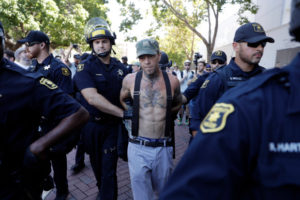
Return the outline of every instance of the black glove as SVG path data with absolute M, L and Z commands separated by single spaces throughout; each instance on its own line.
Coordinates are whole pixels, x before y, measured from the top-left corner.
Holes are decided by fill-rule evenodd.
M 127 107 L 127 110 L 124 111 L 123 119 L 132 119 L 133 115 L 133 106 L 132 108 L 133 103 L 131 98 L 126 98 L 124 101 Z

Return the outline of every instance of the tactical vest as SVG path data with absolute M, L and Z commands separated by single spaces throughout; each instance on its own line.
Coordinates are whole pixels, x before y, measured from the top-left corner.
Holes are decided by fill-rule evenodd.
M 224 66 L 215 71 L 215 73 L 217 73 L 221 79 L 223 83 L 224 87 L 224 92 L 236 86 L 240 83 L 245 81 L 249 79 L 251 77 L 235 76 L 232 74 L 232 70 L 228 67 Z
M 137 137 L 138 136 L 139 124 L 139 108 L 140 86 L 143 73 L 143 71 L 139 71 L 136 75 L 134 90 L 133 99 L 133 109 L 132 128 L 132 135 Z M 162 72 L 163 76 L 166 87 L 167 98 L 166 117 L 165 136 L 166 137 L 173 137 L 171 133 L 171 127 L 172 121 L 171 114 L 172 98 L 171 87 L 167 72 L 163 71 Z

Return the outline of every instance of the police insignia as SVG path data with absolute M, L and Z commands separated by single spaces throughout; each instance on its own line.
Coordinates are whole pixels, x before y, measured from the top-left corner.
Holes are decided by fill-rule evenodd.
M 44 70 L 49 70 L 50 69 L 50 65 L 48 65 L 44 67 Z
M 215 54 L 217 56 L 222 56 L 222 51 L 216 51 Z
M 222 103 L 216 103 L 210 111 L 206 116 L 200 125 L 200 130 L 201 128 L 202 133 L 207 133 L 216 132 L 220 131 L 225 127 L 227 118 L 229 114 L 231 114 L 234 110 L 234 108 L 232 104 Z
M 203 84 L 202 83 L 201 88 L 206 88 L 210 80 L 205 80 Z
M 263 27 L 258 24 L 252 24 L 253 28 L 255 32 L 265 32 L 263 28 L 261 28 Z
M 83 64 L 79 64 L 77 67 L 77 72 L 79 72 L 83 70 L 84 69 L 84 65 Z
M 124 72 L 120 69 L 117 71 L 119 76 L 123 76 Z
M 48 79 L 44 78 L 41 78 L 40 83 L 40 84 L 44 85 L 50 89 L 52 90 L 58 88 L 58 86 Z
M 70 71 L 66 68 L 65 67 L 60 69 L 62 69 L 62 74 L 65 76 L 70 76 Z

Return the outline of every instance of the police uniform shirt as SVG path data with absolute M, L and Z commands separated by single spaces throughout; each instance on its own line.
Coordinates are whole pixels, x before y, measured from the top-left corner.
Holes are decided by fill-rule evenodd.
M 35 60 L 34 59 L 33 66 L 35 66 L 35 71 L 41 73 L 47 78 L 54 82 L 57 85 L 65 92 L 72 95 L 73 91 L 72 80 L 71 73 L 70 69 L 64 64 L 60 61 L 54 58 L 55 57 L 51 54 L 40 64 Z
M 189 101 L 195 97 L 196 97 L 201 86 L 207 77 L 208 77 L 209 73 L 205 73 L 205 74 L 199 76 L 196 80 L 192 82 L 184 92 L 183 94 L 187 99 L 187 101 Z
M 275 68 L 252 79 L 229 91 L 217 102 L 201 124 L 200 130 L 189 148 L 177 167 L 165 188 L 161 199 L 226 199 L 230 200 L 239 199 L 263 199 L 267 200 L 286 199 L 292 200 L 300 199 L 300 118 L 300 53 L 290 65 L 282 69 Z
M 1 134 L 0 145 L 1 152 L 5 152 L 8 156 L 17 155 L 16 157 L 11 157 L 12 160 L 17 160 L 17 156 L 22 156 L 26 148 L 31 144 L 34 133 L 37 129 L 41 116 L 46 116 L 49 120 L 58 121 L 69 116 L 77 111 L 81 107 L 78 103 L 58 88 L 58 86 L 48 79 L 44 78 L 40 73 L 30 73 L 23 70 L 10 61 L 4 59 L 0 65 L 0 116 L 0 130 Z M 23 160 L 18 160 L 20 162 Z
M 79 64 L 74 79 L 77 87 L 80 91 L 86 88 L 96 88 L 98 93 L 100 94 L 113 104 L 121 108 L 120 100 L 120 92 L 122 85 L 122 79 L 127 75 L 127 70 L 121 62 L 114 58 L 111 58 L 109 65 L 103 64 L 99 58 L 92 54 L 83 64 Z M 84 98 L 82 97 L 81 101 L 83 106 L 86 108 L 93 117 L 114 117 L 104 113 L 100 111 L 95 107 L 88 104 Z
M 195 126 L 199 127 L 200 123 L 214 104 L 223 94 L 225 92 L 225 88 L 224 81 L 217 72 L 212 72 L 204 82 L 201 87 L 195 101 L 195 115 L 192 117 L 197 121 L 195 125 Z M 242 82 L 254 76 L 263 72 L 264 68 L 260 66 L 256 66 L 251 72 L 246 72 L 242 71 L 238 65 L 234 62 L 234 58 L 232 58 L 229 64 L 226 66 L 220 68 L 217 70 L 224 70 L 223 68 L 227 68 L 226 70 L 230 70 L 231 74 L 228 81 L 231 83 L 234 82 Z

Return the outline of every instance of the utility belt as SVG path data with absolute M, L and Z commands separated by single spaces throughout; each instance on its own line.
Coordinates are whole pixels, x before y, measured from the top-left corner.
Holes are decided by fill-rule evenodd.
M 116 117 L 107 115 L 108 116 L 90 116 L 89 121 L 91 122 L 103 124 L 106 123 L 114 124 L 121 123 L 121 118 Z
M 171 138 L 155 139 L 146 138 L 140 137 L 137 137 L 133 138 L 129 138 L 129 142 L 136 144 L 139 144 L 144 146 L 155 147 L 166 147 L 173 146 L 173 143 Z

